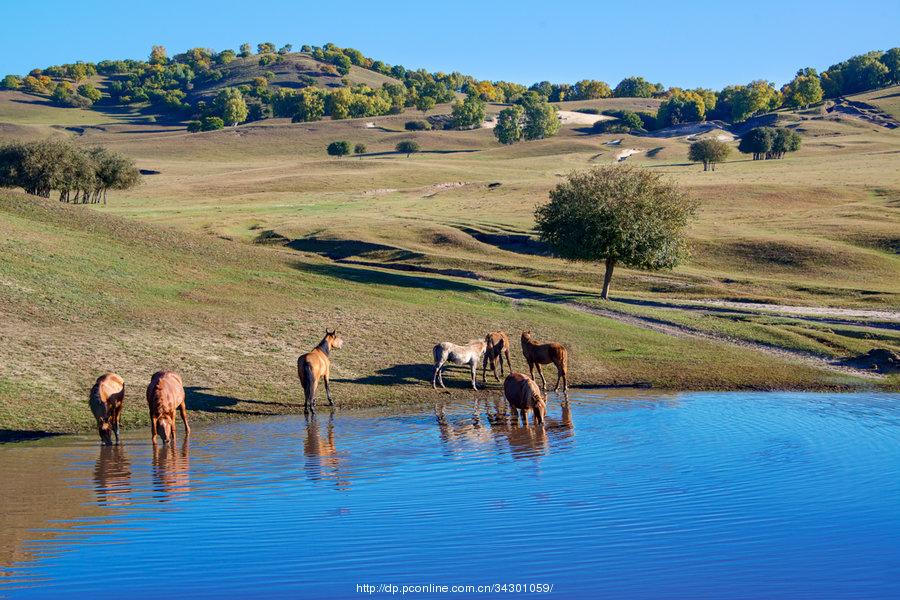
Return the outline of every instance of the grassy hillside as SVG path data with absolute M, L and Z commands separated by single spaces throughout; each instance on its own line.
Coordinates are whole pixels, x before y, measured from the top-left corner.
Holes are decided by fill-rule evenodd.
M 314 78 L 316 86 L 326 89 L 341 87 L 343 78 L 338 75 L 327 75 L 321 71 L 325 63 L 316 60 L 307 54 L 299 53 L 284 54 L 284 62 L 263 66 L 259 66 L 259 56 L 237 57 L 230 63 L 221 67 L 224 77 L 219 81 L 212 84 L 198 85 L 193 92 L 194 97 L 208 99 L 216 94 L 220 89 L 252 83 L 254 78 L 263 76 L 269 70 L 276 76 L 270 81 L 270 85 L 287 88 L 301 88 L 298 76 L 303 75 Z M 399 83 L 396 79 L 353 65 L 345 77 L 352 84 L 363 84 L 378 89 L 385 83 Z
M 394 116 L 292 124 L 284 118 L 194 135 L 125 114 L 85 112 L 26 101 L 16 92 L 0 92 L 0 141 L 50 135 L 69 136 L 81 144 L 101 144 L 135 158 L 139 167 L 155 171 L 134 191 L 113 193 L 108 207 L 72 207 L 6 192 L 1 202 L 0 335 L 9 351 L 0 362 L 0 429 L 73 431 L 90 425 L 83 397 L 94 377 L 107 368 L 121 372 L 129 383 L 128 424 L 134 426 L 145 418 L 140 392 L 151 372 L 162 367 L 181 370 L 190 389 L 189 404 L 199 418 L 296 410 L 302 406 L 294 368 L 295 356 L 316 344 L 325 326 L 336 326 L 348 336 L 348 347 L 335 358 L 336 396 L 345 405 L 384 404 L 430 400 L 430 347 L 439 340 L 465 341 L 493 328 L 534 329 L 539 336 L 565 341 L 573 351 L 573 382 L 584 385 L 648 383 L 665 388 L 813 388 L 848 384 L 849 379 L 731 345 L 666 335 L 559 305 L 561 299 L 592 303 L 601 279 L 597 265 L 574 264 L 550 258 L 532 236 L 533 210 L 566 172 L 615 161 L 624 148 L 640 151 L 627 159 L 675 180 L 701 201 L 700 217 L 689 233 L 694 255 L 674 272 L 617 271 L 609 310 L 832 358 L 854 355 L 873 347 L 900 348 L 896 325 L 747 314 L 740 310 L 687 310 L 685 301 L 737 300 L 895 311 L 900 305 L 900 168 L 900 134 L 849 116 L 783 112 L 775 118 L 804 137 L 801 151 L 780 161 L 754 161 L 737 154 L 710 174 L 684 160 L 692 136 L 665 133 L 653 136 L 596 135 L 568 125 L 555 138 L 507 146 L 498 145 L 490 130 L 405 132 L 403 122 L 423 115 L 414 109 Z M 324 147 L 337 138 L 367 144 L 367 155 L 342 159 L 326 157 Z M 424 151 L 409 158 L 392 150 L 403 139 L 417 139 Z M 510 301 L 508 290 L 542 294 L 553 302 Z M 457 397 L 469 397 L 456 374 Z M 439 105 L 428 114 L 447 114 L 449 106 Z
M 896 119 L 900 121 L 900 86 L 889 87 L 851 96 L 848 98 L 851 100 L 865 103 L 873 106 Z
M 492 286 L 462 280 L 333 263 L 308 252 L 222 240 L 209 235 L 156 226 L 17 194 L 0 197 L 0 229 L 4 260 L 0 265 L 0 337 L 8 350 L 0 364 L 0 429 L 66 431 L 90 427 L 85 394 L 95 376 L 107 369 L 118 371 L 127 381 L 126 422 L 130 428 L 145 421 L 142 389 L 154 369 L 171 368 L 181 371 L 189 390 L 188 404 L 197 419 L 298 410 L 302 407 L 295 372 L 296 356 L 316 344 L 326 326 L 336 326 L 346 337 L 346 347 L 335 355 L 335 395 L 343 406 L 420 402 L 438 397 L 429 385 L 431 345 L 444 339 L 465 340 L 501 326 L 511 332 L 534 329 L 540 336 L 562 340 L 572 349 L 572 381 L 577 385 L 648 383 L 661 387 L 690 388 L 749 387 L 798 387 L 843 385 L 850 380 L 739 348 L 722 347 L 711 342 L 675 338 L 543 302 L 517 302 L 497 294 Z M 468 397 L 461 372 L 448 377 L 460 398 Z M 521 369 L 522 359 L 514 355 L 513 363 Z

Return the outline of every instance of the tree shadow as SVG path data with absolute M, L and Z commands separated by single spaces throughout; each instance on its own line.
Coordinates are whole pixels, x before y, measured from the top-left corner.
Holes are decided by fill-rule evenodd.
M 189 411 L 197 411 L 228 414 L 261 416 L 271 414 L 271 412 L 264 412 L 251 410 L 231 408 L 240 404 L 245 405 L 284 407 L 294 408 L 298 405 L 292 403 L 272 402 L 244 399 L 212 393 L 208 388 L 197 386 L 187 386 L 185 390 L 185 401 Z
M 0 429 L 0 443 L 5 443 L 26 441 L 30 441 L 63 435 L 62 433 L 37 430 L 22 430 Z
M 358 268 L 342 265 L 323 265 L 304 263 L 295 263 L 292 268 L 359 283 L 383 285 L 407 288 L 415 288 L 447 291 L 468 292 L 483 291 L 481 287 L 465 283 L 437 278 L 416 276 L 363 268 Z
M 420 258 L 424 256 L 420 253 L 405 251 L 395 247 L 387 245 L 356 240 L 337 240 L 321 239 L 312 237 L 293 239 L 285 245 L 294 250 L 319 254 L 334 260 L 339 260 L 376 251 L 407 252 L 399 259 Z
M 520 254 L 544 256 L 549 255 L 549 247 L 544 243 L 526 234 L 512 234 L 488 233 L 469 227 L 459 227 L 460 231 L 469 235 L 478 241 L 486 244 L 491 245 L 503 250 Z

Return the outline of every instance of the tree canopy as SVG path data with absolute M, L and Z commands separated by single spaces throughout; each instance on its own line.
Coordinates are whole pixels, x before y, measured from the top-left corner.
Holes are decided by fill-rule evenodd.
M 139 173 L 130 159 L 101 147 L 84 148 L 77 146 L 66 140 L 49 139 L 41 141 L 8 144 L 0 147 L 0 187 L 20 187 L 30 194 L 48 198 L 53 190 L 59 191 L 61 201 L 79 203 L 93 203 L 106 200 L 107 190 L 122 190 L 131 188 L 139 183 Z
M 457 129 L 472 129 L 481 127 L 485 117 L 485 102 L 478 96 L 474 94 L 470 94 L 462 101 L 457 100 L 453 103 L 451 116 L 452 116 L 453 127 Z
M 782 159 L 786 153 L 798 150 L 801 144 L 801 138 L 799 134 L 792 130 L 786 128 L 758 127 L 751 130 L 741 138 L 738 148 L 740 152 L 754 155 L 752 160 L 769 159 Z
M 416 141 L 410 140 L 405 140 L 398 143 L 395 148 L 397 152 L 405 154 L 409 157 L 413 153 L 420 152 L 420 145 Z
M 692 143 L 689 148 L 688 159 L 693 162 L 702 162 L 704 166 L 704 171 L 711 170 L 715 171 L 715 164 L 722 162 L 731 154 L 731 146 L 724 142 L 713 138 L 707 138 Z
M 503 144 L 512 144 L 521 140 L 523 136 L 523 130 L 524 110 L 521 106 L 516 105 L 503 109 L 499 114 L 497 123 L 493 131 L 499 142 Z
M 350 154 L 351 150 L 350 142 L 341 140 L 342 141 L 334 141 L 329 144 L 326 149 L 328 155 L 341 157 Z
M 652 270 L 673 268 L 687 255 L 687 245 L 684 232 L 697 210 L 697 202 L 686 195 L 673 183 L 648 170 L 630 166 L 611 165 L 571 174 L 550 192 L 550 202 L 538 208 L 535 213 L 537 231 L 555 254 L 563 258 L 578 261 L 605 261 L 605 275 L 601 296 L 607 300 L 614 268 L 618 264 L 637 269 Z

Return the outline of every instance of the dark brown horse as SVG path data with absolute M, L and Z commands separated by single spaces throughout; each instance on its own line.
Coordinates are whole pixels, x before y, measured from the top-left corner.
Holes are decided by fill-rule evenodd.
M 512 370 L 509 353 L 510 343 L 508 336 L 504 331 L 493 331 L 485 336 L 486 350 L 483 361 L 482 370 L 482 381 L 485 382 L 486 367 L 489 363 L 496 380 L 500 382 L 500 378 L 497 374 L 497 363 L 499 358 L 500 375 L 504 375 L 503 358 L 505 356 L 507 365 L 511 374 Z
M 329 384 L 330 380 L 330 353 L 333 348 L 339 349 L 343 346 L 343 341 L 335 330 L 330 331 L 326 329 L 325 336 L 313 350 L 299 357 L 297 363 L 298 376 L 304 391 L 305 399 L 305 412 L 315 411 L 315 396 L 320 377 L 324 379 L 327 400 L 330 406 L 334 406 Z
M 557 369 L 557 381 L 553 391 L 558 390 L 560 381 L 562 379 L 564 391 L 568 389 L 567 382 L 567 365 L 568 353 L 565 347 L 555 342 L 537 342 L 530 331 L 522 332 L 521 340 L 522 352 L 528 364 L 531 377 L 534 378 L 534 366 L 536 366 L 542 381 L 542 386 L 546 391 L 546 383 L 540 365 L 553 363 Z
M 510 373 L 504 381 L 504 394 L 514 415 L 518 411 L 524 424 L 527 424 L 527 412 L 532 410 L 534 417 L 534 423 L 543 425 L 546 412 L 546 402 L 536 383 L 526 375 L 518 373 Z
M 175 412 L 179 410 L 184 426 L 186 435 L 191 434 L 186 414 L 185 395 L 181 375 L 170 371 L 159 371 L 153 375 L 147 389 L 147 398 L 151 421 L 151 440 L 154 446 L 156 445 L 156 435 L 158 434 L 164 443 L 175 443 L 176 439 L 175 424 Z
M 124 381 L 120 376 L 114 373 L 106 373 L 98 378 L 90 391 L 89 400 L 89 405 L 97 422 L 98 432 L 103 444 L 112 445 L 112 433 L 114 433 L 116 442 L 119 442 L 119 428 L 120 416 L 124 401 Z

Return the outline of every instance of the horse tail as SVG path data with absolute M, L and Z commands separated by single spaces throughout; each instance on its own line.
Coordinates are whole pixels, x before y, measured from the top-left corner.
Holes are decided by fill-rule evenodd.
M 96 418 L 104 420 L 106 419 L 106 404 L 103 400 L 101 393 L 101 389 L 100 378 L 91 389 L 89 399 L 89 404 Z
M 316 379 L 312 364 L 308 360 L 302 359 L 298 362 L 298 373 L 304 392 L 305 400 L 307 403 L 311 402 L 316 390 Z
M 443 357 L 444 351 L 443 345 L 439 343 L 433 347 L 433 357 L 435 365 L 439 363 Z

